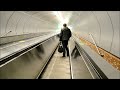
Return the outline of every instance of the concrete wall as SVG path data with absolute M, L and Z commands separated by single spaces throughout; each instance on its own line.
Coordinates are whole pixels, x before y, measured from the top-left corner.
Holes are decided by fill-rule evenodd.
M 69 22 L 69 24 L 73 27 L 72 30 L 80 37 L 82 37 L 89 41 L 93 43 L 93 42 L 89 34 L 90 32 L 93 36 L 93 37 L 95 40 L 98 46 L 115 55 L 119 57 L 120 57 L 120 12 L 118 11 L 82 11 L 78 12 L 74 12 L 74 15 L 73 13 Z
M 0 39 L 0 44 L 2 44 L 14 41 L 26 39 L 31 38 L 44 34 L 48 33 L 48 34 L 56 30 L 57 25 L 54 25 L 54 23 L 43 19 L 45 19 L 45 16 L 44 18 L 42 17 L 41 19 L 33 16 L 33 14 L 29 14 L 22 11 L 0 11 L 0 37 L 3 37 L 1 38 Z

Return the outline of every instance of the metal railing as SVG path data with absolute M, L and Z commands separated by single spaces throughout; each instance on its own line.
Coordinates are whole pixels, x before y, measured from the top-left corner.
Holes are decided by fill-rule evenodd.
M 103 54 L 101 53 L 100 52 L 95 40 L 94 41 L 93 35 L 89 33 L 90 36 L 96 48 L 99 55 L 103 57 Z
M 7 34 L 13 32 L 11 31 L 8 32 L 1 36 L 0 37 L 3 37 L 7 35 Z

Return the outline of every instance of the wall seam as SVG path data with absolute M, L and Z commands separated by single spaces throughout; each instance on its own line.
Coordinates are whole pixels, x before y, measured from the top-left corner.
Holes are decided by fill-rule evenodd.
M 112 27 L 113 35 L 112 34 L 112 39 L 110 47 L 110 51 L 108 52 L 111 52 L 111 49 L 113 44 L 114 32 L 114 28 L 111 17 L 110 16 L 108 12 L 106 11 L 111 23 Z
M 97 17 L 93 11 L 91 11 L 96 19 L 96 20 L 98 23 L 100 32 L 99 39 L 99 44 L 98 44 L 100 47 L 101 37 L 101 26 L 99 21 Z
M 120 10 L 119 12 L 119 58 L 120 56 Z
M 7 28 L 8 25 L 10 20 L 15 12 L 14 10 L 13 12 L 8 19 L 5 27 L 5 33 L 8 33 L 6 32 Z

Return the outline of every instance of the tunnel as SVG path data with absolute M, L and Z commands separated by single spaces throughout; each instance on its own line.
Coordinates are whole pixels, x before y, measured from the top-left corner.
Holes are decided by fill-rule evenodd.
M 44 77 L 46 75 L 44 71 L 50 73 L 50 67 L 52 67 L 51 61 L 53 57 L 57 58 L 52 61 L 60 64 L 56 59 L 59 58 L 57 54 L 62 55 L 56 51 L 59 45 L 59 34 L 64 23 L 66 22 L 72 33 L 72 36 L 69 42 L 70 56 L 68 62 L 62 63 L 64 64 L 69 62 L 70 66 L 64 65 L 70 69 L 68 73 L 72 74 L 68 78 L 77 79 L 99 79 L 97 78 L 104 79 L 120 79 L 120 11 L 0 11 L 0 79 L 12 79 L 10 78 L 18 79 L 16 78 L 25 79 L 34 79 Z M 60 72 L 59 76 L 64 76 L 67 74 L 63 75 Z M 54 75 L 50 78 L 55 78 Z M 73 72 L 73 74 L 70 73 Z M 61 77 L 64 78 L 66 77 Z

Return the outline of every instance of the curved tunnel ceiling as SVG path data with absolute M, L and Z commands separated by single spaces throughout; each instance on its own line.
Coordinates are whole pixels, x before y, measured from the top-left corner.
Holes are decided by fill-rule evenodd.
M 63 23 L 67 23 L 69 28 L 71 28 L 72 32 L 76 34 L 80 37 L 84 38 L 89 41 L 93 43 L 92 39 L 91 39 L 89 34 L 92 34 L 98 46 L 115 55 L 119 57 L 120 57 L 120 11 L 0 11 L 0 23 L 1 30 L 0 28 L 1 36 L 10 31 L 13 31 L 5 36 L 10 36 L 26 34 L 33 33 L 49 32 L 53 32 L 55 31 L 59 32 L 61 28 Z

